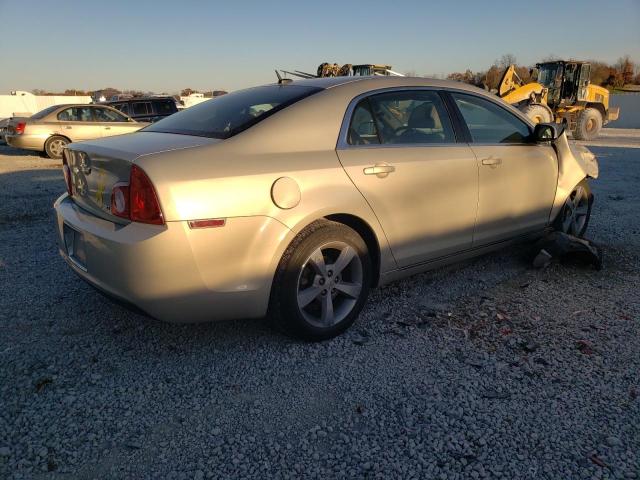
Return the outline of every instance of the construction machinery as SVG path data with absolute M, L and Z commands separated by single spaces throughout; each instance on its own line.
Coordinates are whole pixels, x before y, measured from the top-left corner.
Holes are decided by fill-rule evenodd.
M 590 83 L 590 62 L 572 61 L 553 61 L 536 64 L 537 80 L 526 84 L 517 74 L 514 65 L 508 66 L 498 86 L 498 95 L 509 103 L 517 107 L 536 123 L 554 122 L 563 124 L 572 131 L 575 139 L 588 140 L 597 137 L 602 127 L 619 116 L 619 108 L 609 106 L 609 92 L 604 88 Z
M 336 63 L 330 63 L 324 62 L 318 66 L 316 74 L 307 73 L 297 70 L 292 71 L 280 70 L 285 74 L 291 75 L 302 78 L 320 78 L 346 76 L 404 76 L 397 72 L 393 71 L 391 65 L 373 64 L 360 64 L 356 65 L 350 64 L 345 64 L 341 66 Z

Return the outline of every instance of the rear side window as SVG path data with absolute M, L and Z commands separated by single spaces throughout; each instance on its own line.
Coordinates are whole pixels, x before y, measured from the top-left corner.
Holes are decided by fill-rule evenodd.
M 169 115 L 177 111 L 177 107 L 175 106 L 175 102 L 167 101 L 153 101 L 153 105 L 155 109 L 155 115 Z
M 321 88 L 295 85 L 268 85 L 234 92 L 199 104 L 165 118 L 144 129 L 146 131 L 172 133 L 226 139 L 252 126 L 278 111 L 322 90 Z
M 57 115 L 57 119 L 60 121 L 90 122 L 94 121 L 91 107 L 72 107 L 62 111 Z
M 509 144 L 518 143 L 526 143 L 530 136 L 530 130 L 527 124 L 503 108 L 488 100 L 472 95 L 451 93 L 461 113 L 468 128 L 474 143 L 505 143 Z
M 151 105 L 147 102 L 134 102 L 133 104 L 132 102 L 132 107 L 133 115 L 136 116 L 142 116 L 152 114 Z

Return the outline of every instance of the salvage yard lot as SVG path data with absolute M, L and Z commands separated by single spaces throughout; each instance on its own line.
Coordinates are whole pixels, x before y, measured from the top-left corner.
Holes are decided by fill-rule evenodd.
M 356 325 L 342 337 L 319 344 L 305 344 L 279 335 L 260 320 L 177 326 L 157 322 L 115 305 L 76 277 L 57 254 L 52 204 L 64 187 L 59 163 L 0 145 L 0 477 L 5 478 L 404 478 L 508 478 L 529 479 L 640 478 L 640 135 L 635 131 L 609 129 L 591 149 L 600 160 L 601 178 L 592 184 L 596 199 L 588 237 L 603 246 L 605 268 L 600 272 L 586 266 L 553 264 L 543 271 L 530 268 L 531 247 L 511 248 L 459 265 L 416 276 L 375 290 Z

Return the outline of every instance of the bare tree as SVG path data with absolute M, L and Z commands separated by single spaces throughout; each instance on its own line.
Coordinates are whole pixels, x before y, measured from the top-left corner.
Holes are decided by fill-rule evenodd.
M 500 59 L 495 62 L 494 64 L 503 69 L 505 69 L 509 67 L 509 66 L 513 64 L 513 65 L 517 64 L 517 60 L 515 56 L 516 55 L 509 53 L 506 54 L 502 55 Z

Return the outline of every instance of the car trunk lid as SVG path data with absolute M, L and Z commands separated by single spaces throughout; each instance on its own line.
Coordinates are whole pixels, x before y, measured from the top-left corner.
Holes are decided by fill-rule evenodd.
M 78 143 L 70 144 L 66 150 L 65 159 L 69 168 L 72 191 L 71 197 L 78 206 L 102 218 L 119 223 L 128 223 L 128 220 L 111 214 L 111 193 L 114 186 L 119 183 L 128 183 L 132 165 L 138 158 L 156 153 L 192 148 L 219 142 L 220 140 L 202 137 L 152 132 L 136 132 L 136 133 Z

